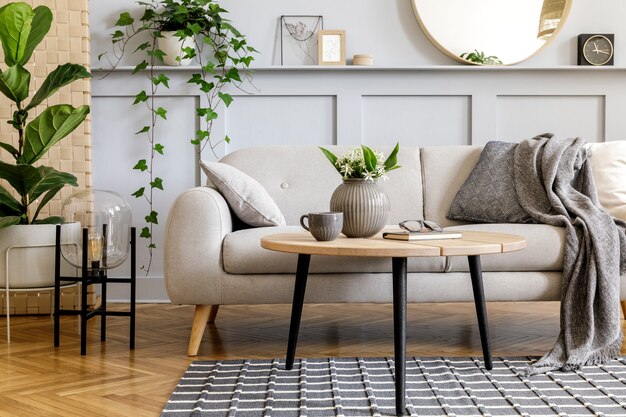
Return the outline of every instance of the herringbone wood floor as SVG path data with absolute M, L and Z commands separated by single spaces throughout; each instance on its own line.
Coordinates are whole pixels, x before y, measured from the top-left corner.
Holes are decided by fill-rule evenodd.
M 187 347 L 194 307 L 163 305 L 140 305 L 138 309 L 136 350 L 128 351 L 128 318 L 112 317 L 108 319 L 106 344 L 99 341 L 99 318 L 89 320 L 88 356 L 79 356 L 78 318 L 62 317 L 61 348 L 53 348 L 52 338 L 53 326 L 49 316 L 25 316 L 12 318 L 12 344 L 6 344 L 5 319 L 0 320 L 0 416 L 157 416 L 183 372 L 193 359 L 186 356 Z M 356 304 L 339 305 L 305 305 L 297 355 L 308 357 L 343 356 L 393 356 L 391 305 Z M 262 306 L 227 306 L 221 308 L 215 324 L 207 326 L 197 359 L 258 358 L 282 357 L 285 353 L 290 310 L 288 305 L 266 305 Z M 408 309 L 408 354 L 430 356 L 448 355 L 465 356 L 482 356 L 473 304 L 411 304 Z M 558 303 L 488 303 L 492 346 L 495 355 L 540 355 L 550 348 L 558 332 Z

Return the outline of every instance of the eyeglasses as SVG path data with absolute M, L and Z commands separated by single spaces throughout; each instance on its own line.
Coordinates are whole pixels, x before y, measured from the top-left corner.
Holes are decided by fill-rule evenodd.
M 410 232 L 432 232 L 430 231 L 438 232 L 442 232 L 442 226 L 433 221 L 423 220 L 406 220 L 399 223 L 399 227 Z

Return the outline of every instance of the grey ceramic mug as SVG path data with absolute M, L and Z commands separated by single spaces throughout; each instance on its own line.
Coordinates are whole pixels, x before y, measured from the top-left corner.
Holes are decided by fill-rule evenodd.
M 343 212 L 314 212 L 301 216 L 300 221 L 302 227 L 311 233 L 316 240 L 321 241 L 331 241 L 336 239 L 341 232 L 343 225 Z M 305 219 L 308 219 L 308 225 L 305 224 Z

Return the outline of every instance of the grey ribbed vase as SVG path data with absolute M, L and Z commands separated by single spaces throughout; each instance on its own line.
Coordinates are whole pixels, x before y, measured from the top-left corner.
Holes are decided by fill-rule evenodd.
M 374 181 L 362 179 L 344 179 L 342 184 L 338 186 L 331 197 L 330 204 L 330 210 L 343 212 L 343 224 L 342 233 L 351 238 L 358 238 L 371 237 L 383 229 L 389 219 L 390 205 L 388 198 L 380 186 Z

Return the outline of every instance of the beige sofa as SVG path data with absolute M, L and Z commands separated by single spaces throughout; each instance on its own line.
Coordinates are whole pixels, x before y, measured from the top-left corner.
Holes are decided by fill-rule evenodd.
M 285 216 L 287 226 L 237 229 L 233 214 L 221 194 L 209 186 L 190 189 L 178 197 L 171 209 L 166 227 L 165 248 L 165 284 L 172 303 L 196 306 L 188 355 L 196 355 L 207 320 L 214 320 L 218 305 L 244 304 L 291 303 L 297 256 L 265 250 L 258 242 L 266 234 L 300 230 L 299 219 L 303 213 L 328 210 L 330 196 L 342 179 L 316 147 L 268 147 L 239 150 L 226 156 L 220 161 L 237 168 L 259 181 L 269 193 Z M 419 148 L 403 147 L 399 155 L 400 169 L 391 172 L 382 184 L 391 202 L 390 225 L 410 218 L 434 220 L 449 229 L 476 229 L 517 234 L 527 237 L 527 248 L 523 251 L 482 257 L 484 287 L 487 301 L 522 301 L 559 300 L 563 252 L 563 229 L 546 225 L 526 224 L 462 224 L 446 219 L 446 214 L 455 195 L 479 159 L 481 146 L 442 146 Z M 386 259 L 312 256 L 305 302 L 317 303 L 365 302 L 388 303 L 392 300 L 391 261 Z M 448 302 L 473 301 L 473 296 L 466 257 L 409 258 L 408 267 L 408 302 Z M 622 285 L 622 299 L 626 298 L 626 286 Z M 344 149 L 329 147 L 338 154 Z M 379 148 L 387 155 L 391 149 Z

